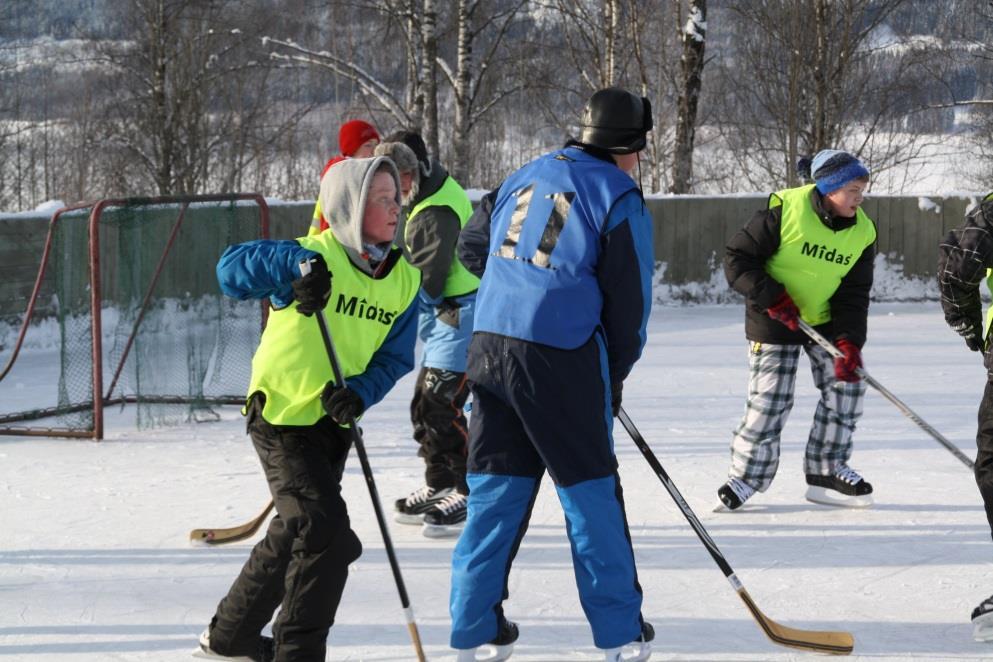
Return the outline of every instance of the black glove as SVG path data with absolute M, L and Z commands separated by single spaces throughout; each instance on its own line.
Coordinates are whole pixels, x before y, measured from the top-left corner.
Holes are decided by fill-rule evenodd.
M 364 412 L 365 406 L 360 396 L 348 387 L 339 387 L 330 382 L 326 385 L 321 397 L 321 401 L 326 412 L 336 423 L 343 425 L 352 423 Z
M 953 323 L 950 323 L 952 329 L 956 331 L 965 341 L 969 349 L 973 351 L 982 351 L 984 343 L 982 335 L 982 322 L 978 320 L 963 317 Z
M 309 273 L 291 282 L 295 298 L 298 303 L 297 312 L 308 316 L 318 311 L 323 310 L 330 298 L 331 292 L 331 276 L 323 256 L 317 255 L 308 260 L 310 269 Z
M 621 381 L 611 385 L 611 405 L 612 413 L 615 418 L 618 414 L 621 406 L 622 398 L 622 392 L 623 384 Z

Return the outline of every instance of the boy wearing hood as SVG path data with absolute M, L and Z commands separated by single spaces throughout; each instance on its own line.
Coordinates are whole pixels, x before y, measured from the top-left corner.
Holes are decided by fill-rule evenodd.
M 247 428 L 263 466 L 277 513 L 199 641 L 204 655 L 246 657 L 252 660 L 325 660 L 326 640 L 347 579 L 348 565 L 361 555 L 361 543 L 350 527 L 346 505 L 340 494 L 340 482 L 351 442 L 347 424 L 383 398 L 401 376 L 412 369 L 416 327 L 416 299 L 421 276 L 393 245 L 400 208 L 398 172 L 389 158 L 343 160 L 322 178 L 320 200 L 330 222 L 330 231 L 290 241 L 259 240 L 228 247 L 216 268 L 223 293 L 238 299 L 269 298 L 274 307 L 254 358 L 246 408 Z M 317 322 L 312 314 L 324 309 L 346 383 L 336 385 Z M 280 606 L 271 640 L 260 632 Z M 310 261 L 311 272 L 301 278 L 300 263 Z
M 380 140 L 380 136 L 373 125 L 362 120 L 356 119 L 345 123 L 340 127 L 338 137 L 339 153 L 328 160 L 321 172 L 321 180 L 331 167 L 340 162 L 349 158 L 368 158 L 374 155 L 374 151 Z M 329 224 L 323 213 L 319 198 L 315 205 L 311 223 L 308 229 L 308 235 L 315 235 L 328 229 Z

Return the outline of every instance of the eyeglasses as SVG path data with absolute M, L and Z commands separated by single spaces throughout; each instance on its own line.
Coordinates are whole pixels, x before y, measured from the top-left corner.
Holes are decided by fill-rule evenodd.
M 393 196 L 381 196 L 374 198 L 370 199 L 370 202 L 374 203 L 387 209 L 391 209 L 395 206 L 399 211 L 400 205 Z

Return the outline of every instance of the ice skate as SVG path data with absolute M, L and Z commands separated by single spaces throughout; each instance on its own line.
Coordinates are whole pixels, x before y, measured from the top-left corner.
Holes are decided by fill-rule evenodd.
M 624 646 L 608 649 L 604 649 L 605 658 L 605 662 L 643 662 L 649 659 L 651 655 L 651 643 L 654 638 L 654 628 L 649 622 L 643 622 L 641 635 L 636 639 L 630 643 Z
M 983 642 L 993 642 L 993 595 L 980 603 L 973 611 L 971 615 L 971 619 L 973 624 L 973 636 L 976 641 Z
M 806 474 L 807 487 L 806 500 L 816 503 L 833 506 L 853 508 L 864 508 L 873 505 L 872 487 L 858 472 L 843 464 L 836 469 L 834 474 L 825 476 L 824 475 Z
M 451 491 L 445 498 L 438 502 L 429 510 L 425 514 L 423 519 L 424 523 L 423 533 L 424 537 L 435 538 L 456 537 L 460 535 L 465 523 L 467 512 L 467 497 L 457 491 Z
M 719 500 L 715 507 L 713 508 L 713 512 L 730 512 L 738 510 L 755 492 L 754 488 L 737 478 L 730 478 L 727 483 L 719 488 L 717 492 Z
M 237 662 L 272 662 L 275 658 L 275 646 L 273 638 L 265 636 L 260 636 L 256 653 L 252 655 L 228 656 L 222 655 L 213 651 L 210 646 L 209 628 L 203 631 L 199 638 L 199 647 L 193 651 L 192 657 L 201 659 L 226 660 Z
M 472 649 L 462 649 L 458 650 L 456 662 L 498 662 L 510 658 L 515 644 L 519 636 L 519 631 L 516 624 L 505 619 L 502 623 L 498 636 L 486 644 Z
M 395 521 L 402 524 L 419 525 L 423 523 L 425 513 L 432 509 L 436 504 L 453 492 L 452 488 L 436 489 L 426 485 L 410 493 L 407 497 L 395 500 Z

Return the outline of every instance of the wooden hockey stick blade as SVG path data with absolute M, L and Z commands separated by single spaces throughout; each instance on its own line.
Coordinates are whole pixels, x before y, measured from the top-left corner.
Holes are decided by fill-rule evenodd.
M 852 653 L 854 646 L 854 638 L 850 633 L 842 631 L 828 631 L 802 630 L 782 625 L 765 616 L 754 603 L 743 586 L 736 590 L 756 621 L 770 640 L 779 645 L 805 650 L 842 655 L 846 655 Z
M 618 411 L 618 418 L 661 481 L 672 498 L 731 585 L 741 598 L 757 623 L 772 642 L 781 645 L 806 650 L 837 654 L 850 654 L 854 647 L 854 639 L 851 634 L 846 632 L 802 630 L 783 626 L 765 616 L 758 608 L 715 543 L 680 493 L 655 455 L 622 407 Z
M 419 662 L 426 662 L 426 658 L 423 649 L 417 626 L 411 616 L 408 620 L 407 626 L 414 646 L 418 661 Z M 404 611 L 411 611 L 408 609 Z
M 231 543 L 246 539 L 254 534 L 263 524 L 274 507 L 274 502 L 271 500 L 259 515 L 249 522 L 238 526 L 227 528 L 203 528 L 191 530 L 189 537 L 191 542 L 215 545 Z

